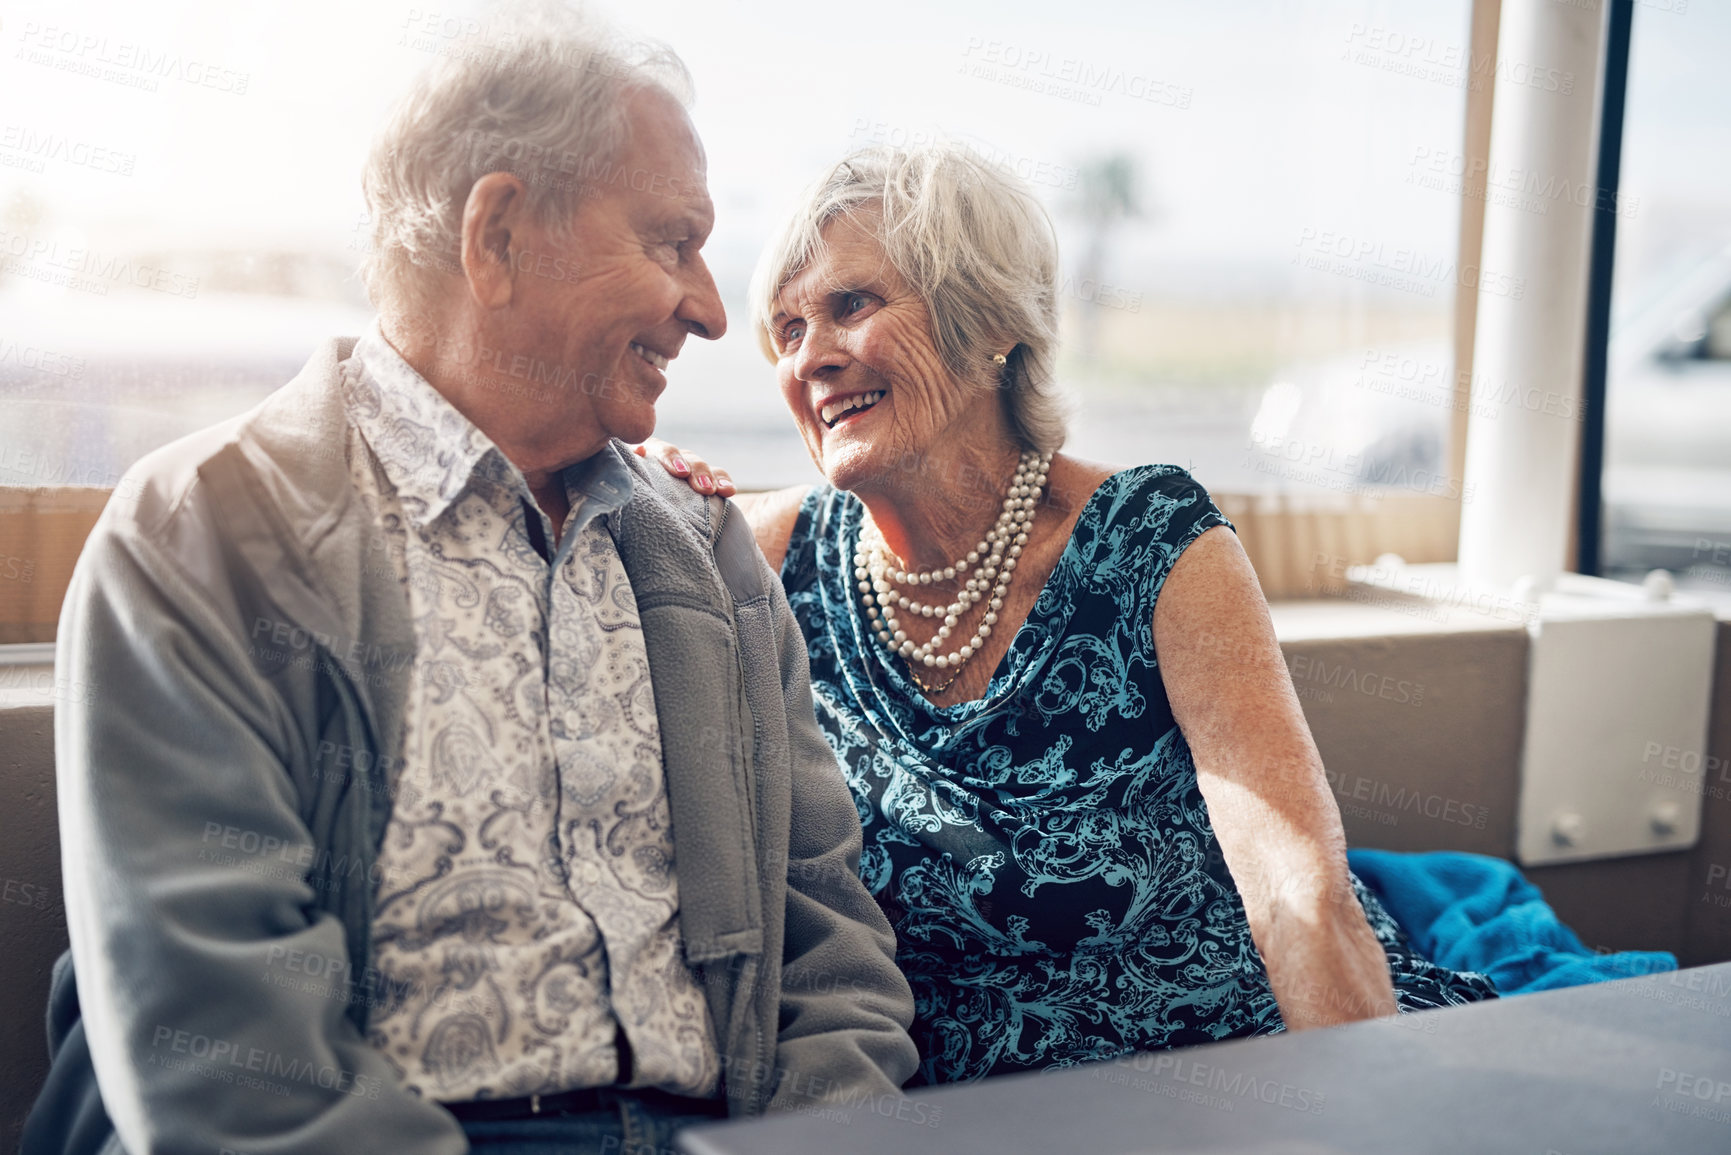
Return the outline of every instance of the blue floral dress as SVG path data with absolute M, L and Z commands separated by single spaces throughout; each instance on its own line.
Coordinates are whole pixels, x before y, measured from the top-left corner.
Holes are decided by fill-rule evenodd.
M 851 568 L 865 508 L 853 496 L 824 485 L 806 495 L 780 575 L 808 644 L 817 714 L 853 792 L 864 831 L 861 876 L 896 928 L 899 964 L 913 986 L 922 1066 L 914 1082 L 949 1082 L 1283 1030 L 1282 1018 L 1210 823 L 1190 750 L 1171 713 L 1150 637 L 1156 599 L 1176 559 L 1203 530 L 1228 523 L 1199 484 L 1177 466 L 1148 465 L 1116 473 L 1088 499 L 1064 552 L 981 699 L 945 708 L 927 702 L 895 658 L 867 631 Z M 1496 996 L 1488 978 L 1437 967 L 1416 954 L 1374 895 L 1352 880 L 1389 961 L 1401 1008 L 1410 1011 Z

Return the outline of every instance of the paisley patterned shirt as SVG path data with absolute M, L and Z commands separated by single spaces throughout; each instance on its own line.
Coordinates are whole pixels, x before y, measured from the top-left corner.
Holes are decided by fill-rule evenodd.
M 647 658 L 636 605 L 604 516 L 626 503 L 633 481 L 612 447 L 564 473 L 572 508 L 556 555 L 551 524 L 534 503 L 522 474 L 488 438 L 391 349 L 374 326 L 344 367 L 344 388 L 357 439 L 351 467 L 357 489 L 375 504 L 392 551 L 371 564 L 393 567 L 407 587 L 417 641 L 393 811 L 382 850 L 373 947 L 385 994 L 369 1036 L 415 1092 L 443 1101 L 523 1096 L 620 1082 L 709 1097 L 719 1090 L 719 1060 L 704 994 L 682 956 L 673 842 Z
M 1172 717 L 1152 643 L 1154 608 L 1165 578 L 1186 547 L 1208 528 L 1228 524 L 1201 486 L 1177 466 L 1142 466 L 1112 475 L 1087 501 L 1062 556 L 980 700 L 945 707 L 931 704 L 866 627 L 851 568 L 865 509 L 855 497 L 824 485 L 806 495 L 780 575 L 808 643 L 818 717 L 849 781 L 865 831 L 861 875 L 898 932 L 898 960 L 916 992 L 914 1038 L 923 1056 L 918 1082 L 948 1082 L 1282 1030 L 1283 1022 L 1235 886 L 1215 838 L 1188 745 Z M 1353 886 L 1386 953 L 1403 1011 L 1494 997 L 1488 978 L 1443 969 L 1418 956 L 1371 893 L 1354 878 Z

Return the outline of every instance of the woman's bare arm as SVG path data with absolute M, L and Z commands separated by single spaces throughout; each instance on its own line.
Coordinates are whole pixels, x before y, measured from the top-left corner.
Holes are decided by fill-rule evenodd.
M 1350 886 L 1340 815 L 1275 637 L 1267 606 L 1247 557 L 1231 529 L 1222 526 L 1206 531 L 1181 555 L 1160 591 L 1153 622 L 1155 647 L 1173 713 L 1191 748 L 1216 838 L 1243 900 L 1251 931 L 1288 1029 L 1324 1026 L 1396 1012 L 1386 956 Z
M 797 486 L 779 490 L 736 495 L 731 499 L 750 524 L 759 548 L 774 571 L 779 573 L 797 520 L 800 507 L 811 487 Z

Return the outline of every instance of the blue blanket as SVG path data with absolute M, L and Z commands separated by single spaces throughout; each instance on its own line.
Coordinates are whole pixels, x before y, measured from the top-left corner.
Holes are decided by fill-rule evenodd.
M 1514 865 L 1499 858 L 1459 852 L 1403 853 L 1355 848 L 1347 853 L 1350 867 L 1379 898 L 1421 954 L 1444 967 L 1487 974 L 1504 996 L 1676 970 L 1678 960 L 1666 951 L 1634 951 L 1600 954 L 1588 949 L 1561 920 Z

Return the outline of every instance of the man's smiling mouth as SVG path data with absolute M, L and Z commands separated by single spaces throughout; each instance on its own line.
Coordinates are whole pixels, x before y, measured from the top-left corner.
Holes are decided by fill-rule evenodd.
M 653 367 L 665 371 L 670 362 L 670 358 L 657 353 L 636 342 L 628 344 L 631 350 Z
M 850 413 L 867 410 L 873 407 L 887 394 L 887 390 L 880 389 L 838 398 L 823 405 L 819 411 L 819 416 L 828 428 L 833 428 L 844 417 Z

